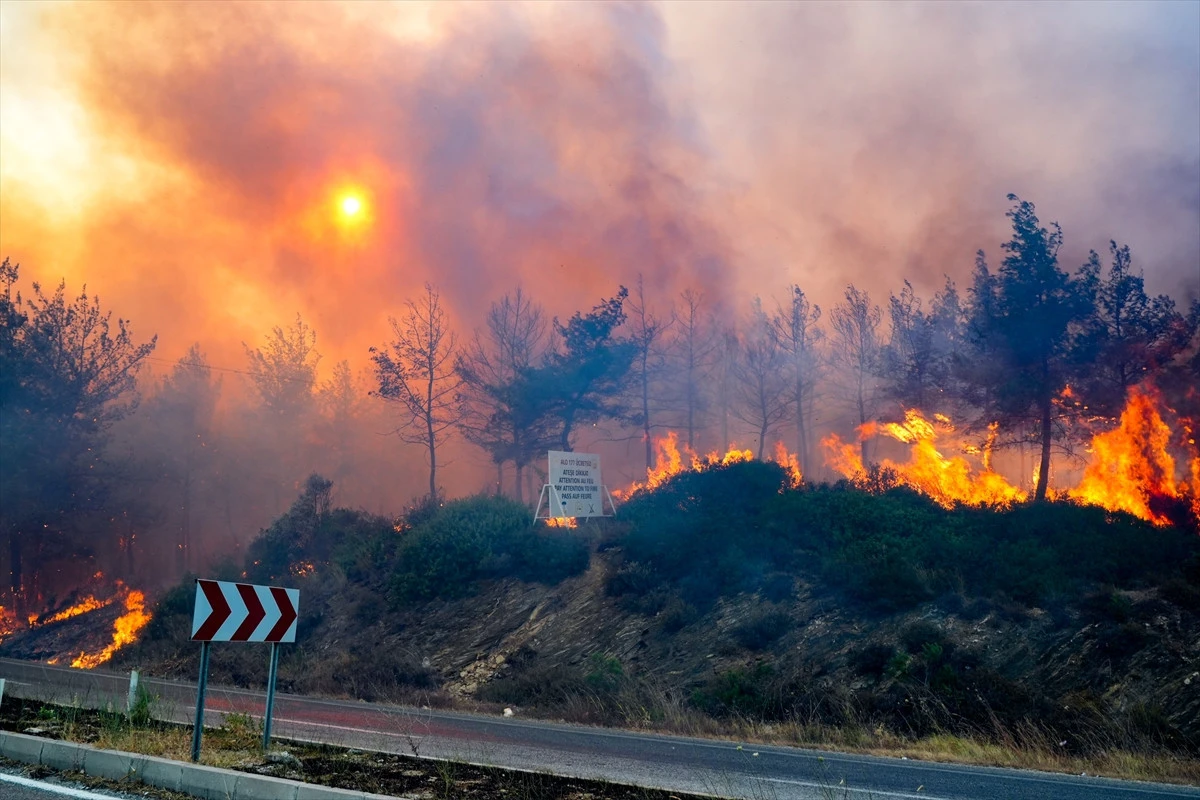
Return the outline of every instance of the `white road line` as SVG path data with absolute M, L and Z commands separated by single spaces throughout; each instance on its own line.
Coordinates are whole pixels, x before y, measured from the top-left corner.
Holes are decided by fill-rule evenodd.
M 5 773 L 0 773 L 0 781 L 7 782 L 30 788 L 74 798 L 78 800 L 114 800 L 114 795 L 103 795 L 88 791 L 55 784 L 48 783 Z

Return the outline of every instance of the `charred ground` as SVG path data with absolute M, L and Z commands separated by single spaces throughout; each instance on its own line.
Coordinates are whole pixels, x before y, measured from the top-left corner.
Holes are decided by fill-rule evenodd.
M 874 494 L 850 485 L 793 486 L 787 470 L 770 462 L 748 462 L 683 473 L 626 501 L 615 518 L 568 531 L 531 525 L 524 505 L 485 496 L 414 508 L 399 522 L 329 505 L 329 482 L 312 479 L 302 497 L 254 545 L 243 569 L 230 564 L 228 577 L 299 585 L 303 594 L 299 641 L 283 655 L 279 682 L 283 690 L 466 706 L 508 705 L 526 713 L 597 723 L 704 733 L 748 727 L 773 738 L 876 749 L 941 735 L 1093 758 L 1117 750 L 1157 753 L 1196 764 L 1200 735 L 1200 536 L 1178 527 L 1157 527 L 1128 515 L 1059 501 L 1004 509 L 944 508 L 902 487 Z M 197 654 L 187 639 L 194 590 L 187 581 L 162 599 L 141 642 L 113 659 L 160 675 L 193 676 Z M 255 687 L 265 680 L 266 657 L 255 647 L 214 648 L 212 680 Z

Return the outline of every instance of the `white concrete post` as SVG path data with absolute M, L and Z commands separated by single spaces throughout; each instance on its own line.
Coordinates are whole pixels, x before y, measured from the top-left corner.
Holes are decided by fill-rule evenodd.
M 137 699 L 137 694 L 139 679 L 139 674 L 138 670 L 132 670 L 130 674 L 130 680 L 127 701 L 126 713 L 128 718 L 132 713 Z

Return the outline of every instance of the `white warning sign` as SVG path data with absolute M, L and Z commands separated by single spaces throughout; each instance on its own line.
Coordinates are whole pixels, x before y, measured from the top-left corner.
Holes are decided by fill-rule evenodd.
M 550 494 L 550 517 L 583 517 L 604 516 L 602 501 L 603 484 L 601 478 L 600 455 L 594 454 L 559 451 L 548 451 L 549 480 L 552 490 Z

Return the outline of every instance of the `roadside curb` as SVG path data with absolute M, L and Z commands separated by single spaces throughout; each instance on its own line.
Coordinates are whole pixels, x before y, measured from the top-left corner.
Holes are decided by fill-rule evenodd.
M 87 744 L 78 744 L 0 730 L 0 755 L 23 763 L 38 764 L 52 769 L 79 771 L 91 776 L 112 780 L 124 780 L 185 793 L 206 800 L 391 800 L 391 796 L 328 787 L 291 780 L 181 762 L 139 754 L 99 749 Z

